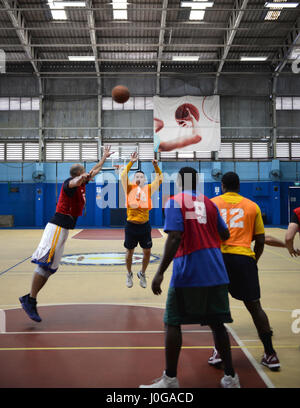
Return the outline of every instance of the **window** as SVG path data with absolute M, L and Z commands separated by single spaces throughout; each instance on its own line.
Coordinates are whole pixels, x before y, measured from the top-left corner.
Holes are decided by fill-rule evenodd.
M 259 159 L 259 158 L 263 159 L 267 159 L 268 157 L 268 143 L 256 142 L 258 143 L 253 142 L 255 143 L 252 143 L 252 158 L 255 159 L 255 158 Z
M 39 144 L 37 143 L 25 143 L 24 148 L 24 160 L 32 161 L 36 161 L 39 160 Z
M 126 103 L 122 104 L 117 103 L 113 101 L 111 97 L 103 97 L 102 100 L 102 109 L 105 110 L 153 110 L 153 98 L 151 97 L 130 97 L 129 99 Z
M 235 143 L 234 148 L 234 152 L 235 158 L 244 158 L 248 159 L 251 157 L 250 154 L 250 143 Z
M 300 110 L 300 97 L 277 97 L 276 100 L 276 109 L 279 110 Z
M 224 158 L 222 159 L 229 158 L 233 158 L 233 147 L 232 143 L 221 143 L 221 149 L 219 153 L 219 158 Z
M 40 107 L 39 106 L 39 99 L 38 97 L 34 98 L 26 97 L 1 97 L 0 100 L 0 111 L 17 111 L 21 110 L 26 111 L 30 111 L 34 110 L 38 111 Z
M 7 143 L 6 148 L 6 159 L 9 161 L 21 161 L 23 158 L 23 144 L 21 143 Z

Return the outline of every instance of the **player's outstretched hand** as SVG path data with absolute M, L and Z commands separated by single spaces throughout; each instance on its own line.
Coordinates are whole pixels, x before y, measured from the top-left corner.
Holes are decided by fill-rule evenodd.
M 156 159 L 152 160 L 153 167 L 154 165 L 155 167 L 158 166 L 158 160 L 154 160 Z
M 105 146 L 104 149 L 103 156 L 106 158 L 110 157 L 114 152 L 112 152 L 110 151 L 111 147 L 112 146 Z
M 138 159 L 138 153 L 137 152 L 133 152 L 131 155 L 131 160 L 132 162 L 136 162 Z
M 293 249 L 290 250 L 289 248 L 289 252 L 291 256 L 292 257 L 298 257 L 300 254 L 300 250 L 298 249 L 291 248 Z

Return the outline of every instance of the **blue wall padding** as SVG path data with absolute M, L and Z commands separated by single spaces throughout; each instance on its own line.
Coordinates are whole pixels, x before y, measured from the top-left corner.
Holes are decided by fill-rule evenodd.
M 72 163 L 43 163 L 43 169 L 47 180 L 41 184 L 33 183 L 32 174 L 37 168 L 35 163 L 24 163 L 22 168 L 22 163 L 0 163 L 0 214 L 14 215 L 15 227 L 44 227 L 55 211 L 56 203 L 63 181 L 69 177 L 69 170 Z M 254 201 L 259 205 L 268 225 L 286 225 L 288 221 L 288 200 L 289 186 L 299 179 L 298 171 L 300 167 L 298 162 L 220 162 L 222 174 L 232 170 L 239 174 L 241 182 L 241 194 Z M 87 186 L 86 191 L 87 204 L 83 216 L 78 219 L 77 227 L 104 227 L 110 225 L 111 212 L 109 208 L 101 209 L 96 205 L 96 187 L 100 187 L 98 183 L 92 182 Z M 204 192 L 210 198 L 221 193 L 221 183 L 213 179 L 211 172 L 215 162 L 197 162 L 159 162 L 161 170 L 170 177 L 177 174 L 180 167 L 189 166 L 204 174 L 205 179 Z M 153 197 L 153 203 L 155 208 L 150 212 L 150 223 L 155 226 L 162 226 L 163 222 L 162 202 L 167 198 L 164 194 L 165 188 L 161 188 Z M 143 162 L 140 167 L 145 173 L 149 181 L 154 170 L 151 162 Z M 269 175 L 271 169 L 279 165 L 281 175 L 280 182 L 270 180 Z M 94 163 L 89 163 L 85 166 L 88 171 L 93 167 Z M 174 194 L 174 187 L 173 182 L 169 190 L 170 194 Z M 118 204 L 119 193 L 116 183 L 116 199 Z M 135 173 L 131 171 L 130 178 Z

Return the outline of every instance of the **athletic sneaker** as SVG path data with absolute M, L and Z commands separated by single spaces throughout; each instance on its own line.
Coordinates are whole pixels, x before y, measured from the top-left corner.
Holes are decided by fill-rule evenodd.
M 164 370 L 162 377 L 158 378 L 159 379 L 154 380 L 153 384 L 149 385 L 140 385 L 139 388 L 179 388 L 179 383 L 176 377 L 168 377 Z
M 133 286 L 133 274 L 132 271 L 129 275 L 129 273 L 127 273 L 126 284 L 128 288 L 134 287 Z
M 280 363 L 276 353 L 275 353 L 268 355 L 265 353 L 262 358 L 261 363 L 263 365 L 267 367 L 271 370 L 274 371 L 278 371 L 280 367 Z
M 210 364 L 212 366 L 219 366 L 222 362 L 221 356 L 220 355 L 216 348 L 214 348 L 213 354 L 208 360 L 208 364 Z
M 141 274 L 143 273 L 141 271 L 137 273 L 137 275 L 140 280 L 140 285 L 142 288 L 146 288 L 147 287 L 147 283 L 145 274 Z
M 229 375 L 230 376 L 224 375 L 224 376 L 221 380 L 221 386 L 224 388 L 241 388 L 239 380 L 238 374 L 234 374 L 236 375 L 233 377 Z
M 37 311 L 37 303 L 35 299 L 31 298 L 30 299 L 29 293 L 28 295 L 24 295 L 24 296 L 19 298 L 20 304 L 21 302 L 22 307 L 29 317 L 33 320 L 37 322 L 41 322 L 42 320 L 39 315 Z

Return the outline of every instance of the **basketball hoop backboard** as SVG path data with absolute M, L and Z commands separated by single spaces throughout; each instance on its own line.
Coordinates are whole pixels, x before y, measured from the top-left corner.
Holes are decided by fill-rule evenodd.
M 130 157 L 133 152 L 138 152 L 138 145 L 127 145 L 111 144 L 111 151 L 114 152 L 109 158 L 107 158 L 101 170 L 112 170 L 118 172 L 122 171 L 123 168 L 127 165 L 130 160 Z M 138 170 L 138 160 L 132 166 L 131 170 Z M 104 146 L 101 146 L 101 157 L 103 156 L 103 152 Z

